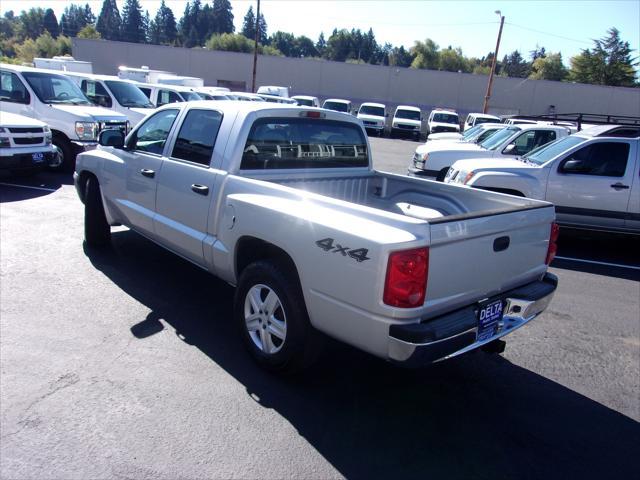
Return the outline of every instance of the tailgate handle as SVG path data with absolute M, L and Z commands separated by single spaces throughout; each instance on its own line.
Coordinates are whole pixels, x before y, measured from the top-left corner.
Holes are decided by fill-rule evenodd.
M 505 250 L 509 247 L 510 243 L 510 237 L 508 236 L 502 236 L 504 237 L 499 237 L 494 240 L 493 245 L 493 250 L 496 252 L 504 251 Z

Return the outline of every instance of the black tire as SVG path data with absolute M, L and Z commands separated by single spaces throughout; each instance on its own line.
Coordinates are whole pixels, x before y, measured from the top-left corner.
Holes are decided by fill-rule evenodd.
M 249 265 L 241 273 L 234 299 L 234 318 L 242 336 L 243 342 L 253 358 L 260 366 L 270 371 L 288 374 L 297 373 L 312 364 L 321 350 L 321 336 L 310 324 L 300 284 L 296 273 L 282 262 L 271 260 L 260 260 Z M 269 313 L 267 299 L 273 292 L 276 296 L 277 304 Z M 261 299 L 253 304 L 250 299 L 251 293 Z M 250 327 L 247 317 L 255 317 Z M 284 320 L 284 335 L 282 335 L 282 320 Z M 258 313 L 254 310 L 257 303 Z
M 58 155 L 61 157 L 59 165 L 49 166 L 48 168 L 53 171 L 70 172 L 75 168 L 75 153 L 70 141 L 61 135 L 55 135 L 52 140 L 53 145 L 56 147 Z
M 436 181 L 443 182 L 449 169 L 449 167 L 447 167 L 440 170 L 440 171 L 436 177 Z
M 110 242 L 111 236 L 110 227 L 107 222 L 102 201 L 99 184 L 95 177 L 89 177 L 85 186 L 85 196 L 84 203 L 85 207 L 84 220 L 84 232 L 86 244 L 92 247 L 102 247 L 107 246 Z

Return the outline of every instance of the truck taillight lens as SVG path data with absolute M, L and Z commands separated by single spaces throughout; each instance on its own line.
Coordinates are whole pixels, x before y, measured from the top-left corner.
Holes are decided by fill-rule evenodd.
M 383 299 L 384 303 L 390 306 L 404 308 L 413 308 L 421 306 L 424 302 L 427 284 L 429 252 L 428 247 L 395 252 L 389 255 Z
M 548 249 L 546 258 L 545 262 L 548 266 L 552 262 L 556 255 L 557 251 L 557 241 L 559 236 L 560 228 L 555 222 L 551 224 L 551 229 Z

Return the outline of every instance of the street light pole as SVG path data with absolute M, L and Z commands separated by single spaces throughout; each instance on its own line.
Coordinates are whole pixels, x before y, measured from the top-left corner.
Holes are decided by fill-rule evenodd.
M 260 32 L 260 24 L 259 20 L 260 16 L 260 0 L 257 0 L 257 11 L 255 29 L 255 36 L 254 53 L 253 64 L 252 87 L 252 93 L 255 93 L 256 89 L 256 77 L 257 59 L 258 43 Z
M 487 113 L 489 105 L 489 100 L 491 96 L 493 82 L 498 54 L 505 17 L 501 15 L 501 11 L 498 10 L 494 12 L 499 15 L 501 19 L 500 24 L 494 56 L 492 62 L 488 83 L 486 94 L 484 98 L 483 113 Z

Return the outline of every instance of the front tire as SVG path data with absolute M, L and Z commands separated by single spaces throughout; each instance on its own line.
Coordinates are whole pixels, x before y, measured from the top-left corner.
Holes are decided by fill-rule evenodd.
M 52 142 L 57 152 L 57 161 L 49 165 L 50 170 L 62 172 L 68 172 L 72 171 L 75 165 L 75 157 L 73 148 L 71 144 L 67 139 L 60 135 L 55 135 L 52 140 Z
M 436 177 L 436 181 L 443 182 L 449 169 L 449 167 L 446 167 L 441 170 L 440 171 Z
M 84 227 L 85 240 L 87 244 L 92 247 L 104 247 L 110 243 L 111 236 L 110 227 L 107 221 L 100 191 L 99 183 L 95 177 L 89 177 L 85 186 L 85 204 Z
M 251 355 L 260 366 L 268 370 L 281 373 L 295 373 L 310 365 L 319 353 L 319 334 L 310 324 L 297 274 L 281 262 L 270 260 L 262 260 L 250 264 L 241 273 L 234 299 L 234 317 L 245 345 Z

